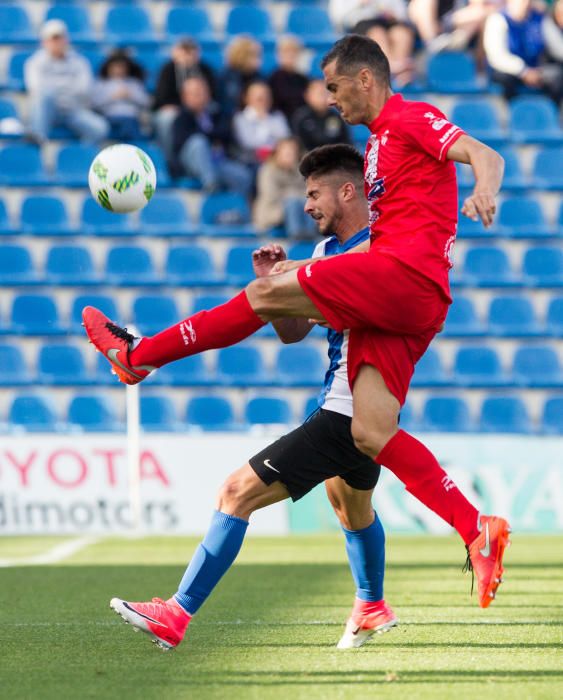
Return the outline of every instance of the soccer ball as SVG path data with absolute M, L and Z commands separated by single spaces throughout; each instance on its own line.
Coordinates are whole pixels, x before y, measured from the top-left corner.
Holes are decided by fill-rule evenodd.
M 125 144 L 119 144 L 105 148 L 95 158 L 90 168 L 88 176 L 89 187 L 94 198 L 100 206 L 112 212 L 125 213 L 141 210 L 149 201 L 155 192 L 156 184 L 156 174 L 153 162 L 145 152 L 136 146 Z

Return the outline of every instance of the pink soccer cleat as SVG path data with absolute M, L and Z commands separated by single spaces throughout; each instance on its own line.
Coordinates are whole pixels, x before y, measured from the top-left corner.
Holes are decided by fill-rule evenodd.
M 381 634 L 398 625 L 398 620 L 390 607 L 382 600 L 376 603 L 362 600 L 356 598 L 352 613 L 346 624 L 345 631 L 337 645 L 338 649 L 358 648 L 368 641 L 376 633 Z
M 494 599 L 498 588 L 502 582 L 503 566 L 503 557 L 505 549 L 510 543 L 509 537 L 510 529 L 509 523 L 501 517 L 481 515 L 479 521 L 480 533 L 476 539 L 467 547 L 468 557 L 466 564 L 467 569 L 472 570 L 477 578 L 478 585 L 479 603 L 482 608 L 487 608 Z
M 166 601 L 156 597 L 150 602 L 130 602 L 114 597 L 110 602 L 110 607 L 124 619 L 126 623 L 131 624 L 136 631 L 140 630 L 151 636 L 154 643 L 165 651 L 178 646 L 184 637 L 186 629 L 191 619 L 190 615 L 172 598 Z
M 129 361 L 129 352 L 135 337 L 125 329 L 114 323 L 99 310 L 88 305 L 82 312 L 83 325 L 90 341 L 106 358 L 110 363 L 114 372 L 123 383 L 131 385 L 137 384 L 148 376 L 156 368 L 148 366 L 134 367 Z

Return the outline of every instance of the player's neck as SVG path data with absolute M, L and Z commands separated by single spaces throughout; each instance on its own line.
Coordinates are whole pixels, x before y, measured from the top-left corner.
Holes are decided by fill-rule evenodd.
M 380 115 L 387 101 L 394 95 L 390 87 L 385 90 L 379 91 L 373 95 L 373 99 L 371 100 L 365 117 L 364 124 L 368 126 Z
M 334 234 L 341 246 L 343 245 L 360 231 L 369 225 L 365 212 L 356 214 L 356 216 L 347 217 L 346 221 L 342 222 L 342 226 Z

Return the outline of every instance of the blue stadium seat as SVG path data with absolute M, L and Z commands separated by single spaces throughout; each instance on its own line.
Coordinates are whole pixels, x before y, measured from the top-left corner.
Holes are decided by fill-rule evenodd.
M 473 137 L 491 144 L 497 145 L 506 141 L 506 134 L 501 125 L 498 113 L 493 103 L 486 99 L 463 99 L 456 102 L 451 114 L 451 121 L 472 135 Z
M 4 285 L 8 286 L 33 284 L 41 281 L 34 268 L 32 259 L 28 249 L 26 247 L 18 245 L 0 245 L 0 285 Z
M 45 275 L 48 282 L 55 285 L 61 285 L 82 286 L 100 283 L 100 277 L 95 270 L 93 261 L 88 248 L 81 246 L 71 246 L 63 245 L 50 247 L 46 262 Z
M 563 156 L 563 147 L 547 147 L 538 151 L 535 157 L 532 176 L 535 188 L 547 190 L 563 190 L 563 174 L 562 170 Z
M 484 335 L 485 331 L 484 326 L 477 315 L 473 302 L 470 297 L 467 297 L 456 294 L 447 316 L 444 329 L 442 333 L 445 336 L 479 336 Z
M 93 306 L 99 309 L 110 319 L 117 321 L 119 317 L 118 311 L 113 297 L 93 293 L 76 296 L 72 303 L 70 319 L 70 331 L 76 334 L 83 335 L 84 331 L 82 327 L 82 311 L 85 306 Z
M 412 385 L 417 387 L 426 386 L 431 387 L 448 385 L 449 379 L 443 367 L 442 360 L 439 352 L 433 348 L 429 348 L 420 359 L 416 365 L 414 374 L 412 380 Z
M 70 38 L 75 43 L 87 43 L 95 41 L 96 37 L 91 25 L 88 5 L 83 5 L 79 3 L 69 2 L 52 5 L 45 14 L 45 21 L 53 19 L 61 20 L 66 24 Z
M 165 29 L 165 34 L 169 40 L 173 40 L 187 36 L 191 36 L 203 45 L 210 45 L 215 46 L 218 40 L 211 23 L 206 8 L 199 6 L 181 6 L 177 5 L 170 8 L 166 18 Z
M 427 78 L 429 89 L 441 93 L 475 93 L 480 91 L 484 85 L 478 80 L 475 60 L 469 54 L 453 52 L 442 52 L 433 55 L 428 62 L 427 69 Z
M 255 425 L 288 424 L 292 422 L 292 413 L 290 405 L 285 399 L 276 397 L 254 397 L 248 401 L 245 410 L 245 419 L 248 424 Z
M 257 386 L 269 383 L 268 375 L 265 369 L 262 356 L 258 347 L 251 345 L 239 345 L 221 349 L 218 353 L 216 375 L 215 380 L 219 383 L 229 386 Z
M 20 219 L 22 232 L 33 235 L 46 235 L 50 236 L 71 235 L 76 233 L 76 229 L 70 224 L 66 207 L 63 200 L 56 196 L 48 195 L 32 195 L 25 198 L 22 203 Z
M 500 360 L 496 352 L 492 347 L 482 346 L 462 346 L 457 351 L 454 363 L 453 382 L 459 386 L 474 387 L 501 387 L 507 385 L 509 381 L 501 365 Z
M 309 48 L 324 47 L 332 43 L 336 37 L 331 21 L 325 8 L 316 6 L 295 6 L 290 9 L 287 19 L 286 31 L 291 34 L 296 34 Z
M 304 405 L 303 415 L 302 416 L 302 420 L 306 420 L 309 417 L 316 411 L 318 410 L 319 406 L 319 397 L 318 393 L 317 393 L 307 399 Z
M 518 143 L 559 143 L 563 138 L 563 134 L 559 126 L 556 107 L 548 97 L 538 96 L 518 96 L 510 102 L 510 119 L 511 141 Z
M 230 297 L 226 295 L 218 294 L 206 294 L 195 297 L 192 309 L 192 315 L 202 310 L 208 310 L 216 306 L 218 306 L 228 301 Z
M 470 432 L 473 428 L 473 422 L 471 418 L 469 408 L 465 400 L 458 396 L 432 396 L 426 400 L 423 411 L 422 428 L 427 431 L 444 432 Z
M 559 228 L 559 235 L 563 237 L 563 201 L 561 201 L 561 202 L 557 219 L 557 224 Z
M 274 381 L 284 386 L 292 386 L 317 387 L 321 385 L 324 379 L 326 366 L 326 362 L 324 358 L 315 347 L 306 345 L 288 345 L 280 348 L 274 366 Z
M 68 187 L 87 187 L 88 183 L 88 173 L 91 165 L 99 150 L 95 147 L 82 144 L 70 144 L 59 149 L 56 160 L 55 176 L 57 184 Z
M 5 235 L 10 236 L 19 233 L 19 227 L 14 226 L 11 222 L 9 214 L 4 201 L 0 198 L 0 235 Z
M 82 228 L 84 233 L 102 236 L 113 236 L 132 235 L 137 233 L 128 214 L 118 214 L 108 211 L 97 204 L 91 197 L 87 197 L 84 201 L 82 208 L 81 216 Z
M 23 294 L 16 297 L 13 301 L 11 315 L 11 332 L 26 335 L 54 335 L 64 333 L 65 330 L 60 321 L 57 307 L 54 300 L 51 296 L 36 294 Z
M 10 99 L 6 98 L 0 98 L 0 121 L 4 119 L 11 118 L 19 118 L 18 111 L 14 103 Z M 8 135 L 6 134 L 2 133 L 2 139 Z
M 95 358 L 95 364 L 93 378 L 93 383 L 97 385 L 117 387 L 121 386 L 117 377 L 112 371 L 106 358 L 100 353 L 96 353 Z
M 273 43 L 275 38 L 269 14 L 267 10 L 253 4 L 242 4 L 231 8 L 228 14 L 226 24 L 225 31 L 228 36 L 232 36 L 244 33 L 252 35 L 258 41 L 263 43 L 268 42 Z
M 523 261 L 523 275 L 527 283 L 533 286 L 544 287 L 563 286 L 563 251 L 560 246 L 543 246 L 541 247 L 537 246 L 528 249 L 525 253 Z
M 118 432 L 124 429 L 123 423 L 119 421 L 115 409 L 115 403 L 109 396 L 87 395 L 80 394 L 72 398 L 69 405 L 67 418 L 69 423 L 72 427 L 80 429 L 85 432 Z
M 151 200 L 150 205 L 141 210 L 140 217 L 140 229 L 144 235 L 177 236 L 188 236 L 197 233 L 182 199 L 176 195 L 170 194 L 165 194 L 158 192 Z
M 482 405 L 479 426 L 480 432 L 497 433 L 522 433 L 526 434 L 532 432 L 532 427 L 526 406 L 520 398 L 514 397 L 500 397 L 494 396 L 485 398 Z
M 62 386 L 85 385 L 92 383 L 87 372 L 82 353 L 78 347 L 66 344 L 53 344 L 41 347 L 38 357 L 37 366 L 37 380 L 40 384 Z
M 11 55 L 8 62 L 6 87 L 10 90 L 17 91 L 22 91 L 25 89 L 24 82 L 24 65 L 26 60 L 32 55 L 33 51 L 29 50 L 14 50 Z
M 181 180 L 173 182 L 169 174 L 168 169 L 164 155 L 160 148 L 147 145 L 143 145 L 143 149 L 152 160 L 157 176 L 157 180 L 158 192 L 161 193 L 162 188 L 167 188 L 173 183 L 175 187 L 177 182 L 183 186 L 189 187 L 193 188 L 193 182 L 183 178 Z
M 234 246 L 228 252 L 225 267 L 225 276 L 228 284 L 234 286 L 243 286 L 252 280 L 255 276 L 253 271 L 251 255 L 256 246 Z
M 553 347 L 546 345 L 532 345 L 528 346 L 522 346 L 517 349 L 514 356 L 512 372 L 514 382 L 519 385 L 534 388 L 540 388 L 563 387 L 563 374 L 557 353 Z
M 29 395 L 19 395 L 15 397 L 10 407 L 8 418 L 10 424 L 29 432 L 56 432 L 59 428 L 59 424 L 57 418 L 55 407 L 48 397 L 27 394 Z
M 156 38 L 151 23 L 149 15 L 145 9 L 139 5 L 135 4 L 130 4 L 126 5 L 118 5 L 109 8 L 105 20 L 103 33 L 105 41 L 111 44 L 124 45 L 131 45 L 135 46 L 147 44 L 155 44 Z
M 19 144 L 7 146 L 0 150 L 0 185 L 7 186 L 20 186 L 30 187 L 44 185 L 48 184 L 49 180 L 44 170 L 39 147 L 27 144 Z
M 493 298 L 489 308 L 488 325 L 489 332 L 493 335 L 503 337 L 539 336 L 543 333 L 542 328 L 536 319 L 533 305 L 528 297 L 520 296 L 505 296 Z
M 148 250 L 138 246 L 129 245 L 127 246 L 117 246 L 110 249 L 107 256 L 105 271 L 106 279 L 112 284 L 120 286 L 132 286 L 158 284 L 160 281 L 154 268 L 152 259 Z
M 547 333 L 556 337 L 563 337 L 563 296 L 553 297 L 548 304 L 546 319 L 546 325 Z
M 510 197 L 503 200 L 500 206 L 497 225 L 499 229 L 504 235 L 512 237 L 530 237 L 550 235 L 552 231 L 547 224 L 543 210 L 540 202 L 536 199 L 519 196 L 517 197 Z
M 200 216 L 202 224 L 202 233 L 209 235 L 240 236 L 253 235 L 254 230 L 250 221 L 250 211 L 248 203 L 244 197 L 236 193 L 222 192 L 208 195 L 203 201 Z
M 224 283 L 224 278 L 218 274 L 214 267 L 214 263 L 208 250 L 202 246 L 191 245 L 193 246 L 177 246 L 169 248 L 165 265 L 165 279 L 168 284 L 187 286 L 206 286 Z
M 145 336 L 151 336 L 171 325 L 177 322 L 181 319 L 175 300 L 171 297 L 159 295 L 145 295 L 136 298 L 133 303 L 132 310 L 132 317 L 134 325 L 138 328 L 141 334 Z
M 180 424 L 178 420 L 174 403 L 172 399 L 164 396 L 151 394 L 141 396 L 140 403 L 140 419 L 143 430 L 153 432 L 168 432 L 175 431 L 180 429 Z
M 463 272 L 463 281 L 472 286 L 491 286 L 495 287 L 512 286 L 519 286 L 521 279 L 511 270 L 509 258 L 503 249 L 490 246 L 475 246 L 468 250 L 464 261 Z
M 32 27 L 27 13 L 25 9 L 17 4 L 0 4 L 0 44 L 18 44 L 37 41 L 37 35 Z
M 545 434 L 559 435 L 563 435 L 563 396 L 555 396 L 547 399 L 544 405 L 542 420 L 542 429 Z
M 177 386 L 207 386 L 214 383 L 214 377 L 211 376 L 206 366 L 205 361 L 202 355 L 197 354 L 169 364 L 164 366 L 151 376 L 148 381 L 155 384 Z
M 236 426 L 233 408 L 229 400 L 223 397 L 215 396 L 196 396 L 189 401 L 186 413 L 186 419 L 189 426 L 194 426 L 207 431 L 218 431 L 232 430 L 238 427 Z
M 315 247 L 315 242 L 302 241 L 291 245 L 287 251 L 288 259 L 295 260 L 301 260 L 311 258 Z
M 144 80 L 145 86 L 150 93 L 154 92 L 163 64 L 170 60 L 170 50 L 156 49 L 153 45 L 142 48 L 138 48 L 135 52 L 135 58 L 141 66 L 144 72 Z M 158 169 L 157 171 L 157 181 L 160 186 L 162 185 L 158 178 Z M 157 150 L 156 148 L 151 148 L 152 151 Z
M 410 432 L 413 432 L 420 429 L 420 423 L 411 403 L 407 401 L 401 408 L 399 416 L 399 423 L 402 429 L 404 429 Z
M 23 353 L 17 345 L 0 344 L 0 386 L 21 386 L 31 384 L 31 376 L 28 370 Z

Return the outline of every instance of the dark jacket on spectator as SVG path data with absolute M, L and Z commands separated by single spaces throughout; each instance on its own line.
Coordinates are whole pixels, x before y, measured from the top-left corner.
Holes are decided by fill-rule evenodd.
M 219 98 L 221 109 L 225 116 L 232 117 L 234 113 L 242 108 L 242 94 L 249 84 L 256 81 L 263 80 L 262 75 L 257 72 L 246 74 L 232 68 L 228 67 L 220 74 L 219 80 L 220 88 L 220 96 Z
M 179 160 L 178 155 L 184 144 L 190 137 L 196 134 L 202 134 L 207 137 L 212 146 L 220 148 L 224 151 L 228 150 L 231 140 L 231 132 L 228 121 L 225 120 L 217 105 L 213 104 L 206 114 L 206 118 L 197 118 L 195 114 L 183 107 L 172 124 L 173 160 L 168 164 L 171 175 L 176 176 L 182 175 L 183 171 Z
M 153 109 L 157 110 L 163 106 L 171 104 L 176 105 L 180 105 L 180 97 L 179 93 L 182 84 L 185 79 L 196 76 L 204 78 L 208 83 L 212 97 L 216 99 L 216 83 L 213 71 L 206 63 L 201 62 L 189 69 L 182 69 L 171 60 L 163 65 L 159 75 L 155 91 Z
M 268 81 L 272 90 L 273 98 L 273 108 L 280 111 L 290 120 L 297 109 L 305 104 L 304 97 L 304 93 L 308 83 L 308 79 L 300 73 L 292 71 L 287 71 L 283 69 L 277 69 L 271 75 Z
M 332 110 L 327 111 L 324 115 L 321 115 L 309 106 L 305 105 L 296 111 L 292 120 L 292 129 L 302 145 L 307 151 L 325 144 L 350 143 L 350 138 L 347 126 L 336 112 Z

